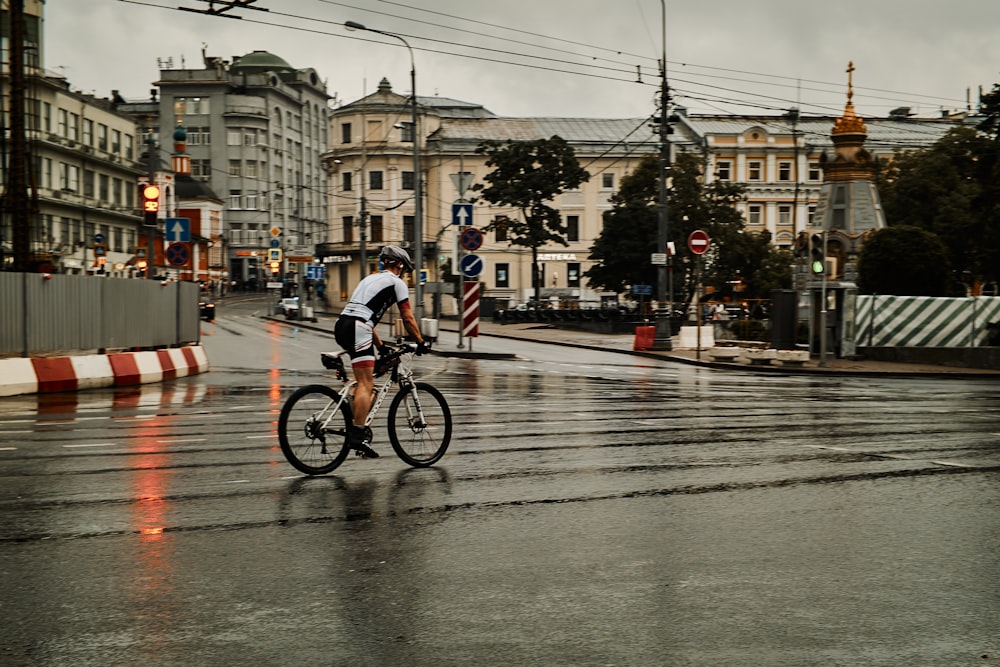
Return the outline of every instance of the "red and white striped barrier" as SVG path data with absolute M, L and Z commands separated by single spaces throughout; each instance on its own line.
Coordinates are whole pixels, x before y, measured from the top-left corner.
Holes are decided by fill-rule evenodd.
M 207 355 L 202 345 L 150 351 L 84 355 L 64 357 L 16 358 L 0 359 L 0 396 L 37 393 L 75 391 L 89 388 L 134 385 L 172 379 L 209 371 Z

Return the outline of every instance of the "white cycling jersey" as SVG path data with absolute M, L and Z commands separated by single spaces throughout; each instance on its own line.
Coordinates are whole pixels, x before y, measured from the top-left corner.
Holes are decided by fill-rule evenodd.
M 343 311 L 342 315 L 355 317 L 367 322 L 373 326 L 377 325 L 384 314 L 393 304 L 399 304 L 401 308 L 404 303 L 408 303 L 408 288 L 406 284 L 401 278 L 390 271 L 384 270 L 376 274 L 369 275 L 359 283 Z

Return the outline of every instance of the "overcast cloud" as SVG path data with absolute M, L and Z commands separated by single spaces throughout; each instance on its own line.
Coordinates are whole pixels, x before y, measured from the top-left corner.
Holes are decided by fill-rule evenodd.
M 405 36 L 415 51 L 418 93 L 476 102 L 503 116 L 636 117 L 652 113 L 657 84 L 656 63 L 661 53 L 661 3 L 657 0 L 450 0 L 257 0 L 254 6 L 271 11 L 231 11 L 245 20 L 226 19 L 175 10 L 177 6 L 204 9 L 209 5 L 198 0 L 46 0 L 45 67 L 64 74 L 75 89 L 107 97 L 113 88 L 129 99 L 146 97 L 159 72 L 157 61 L 171 59 L 174 67 L 200 67 L 203 43 L 209 55 L 230 58 L 260 49 L 278 55 L 295 68 L 314 67 L 341 104 L 373 91 L 384 75 L 398 92 L 409 92 L 410 56 L 398 41 L 370 33 L 346 31 L 341 24 L 349 20 Z M 996 0 L 845 0 L 718 0 L 712 2 L 666 0 L 668 77 L 677 103 L 696 113 L 776 113 L 795 105 L 805 114 L 834 114 L 843 109 L 848 61 L 854 61 L 855 104 L 860 115 L 884 115 L 894 107 L 907 106 L 925 117 L 965 107 L 967 88 L 975 105 L 979 86 L 988 92 L 1000 78 L 1000 3 Z

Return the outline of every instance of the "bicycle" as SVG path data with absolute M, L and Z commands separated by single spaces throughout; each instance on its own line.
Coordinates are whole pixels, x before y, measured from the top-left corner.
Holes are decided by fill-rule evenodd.
M 339 391 L 327 385 L 315 384 L 303 387 L 294 392 L 283 405 L 278 422 L 278 432 L 281 449 L 288 462 L 298 470 L 309 475 L 321 475 L 331 472 L 344 462 L 351 449 L 348 443 L 348 429 L 353 423 L 353 390 L 358 382 L 348 379 L 343 357 L 347 352 L 320 354 L 324 367 L 334 371 L 337 379 L 344 383 Z M 452 430 L 452 418 L 448 404 L 441 392 L 426 382 L 415 381 L 411 367 L 403 363 L 403 358 L 416 353 L 417 345 L 412 343 L 386 346 L 389 350 L 376 361 L 375 377 L 387 376 L 381 386 L 376 382 L 372 405 L 365 423 L 370 428 L 392 386 L 399 386 L 388 407 L 387 429 L 393 450 L 401 460 L 413 467 L 428 467 L 440 460 L 449 446 Z

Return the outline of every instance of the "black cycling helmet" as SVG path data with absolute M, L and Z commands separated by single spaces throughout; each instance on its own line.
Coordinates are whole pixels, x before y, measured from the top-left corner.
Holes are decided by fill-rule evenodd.
M 390 262 L 400 264 L 405 272 L 414 272 L 414 265 L 409 255 L 403 248 L 392 245 L 387 245 L 382 248 L 379 255 L 379 259 L 385 263 Z

